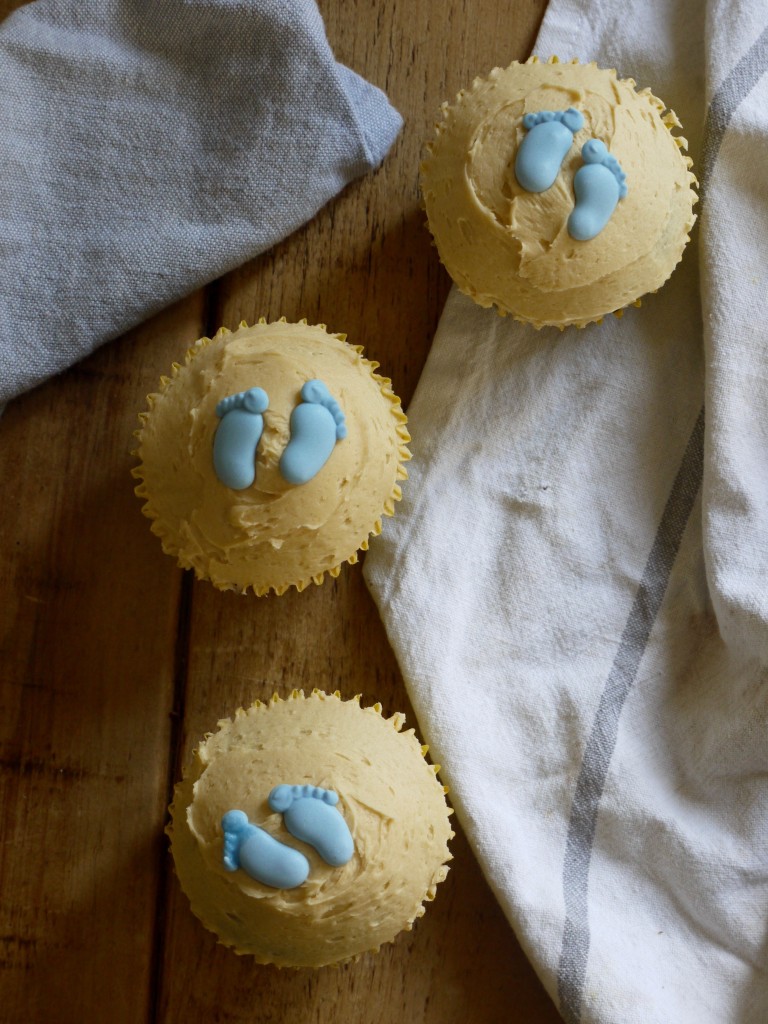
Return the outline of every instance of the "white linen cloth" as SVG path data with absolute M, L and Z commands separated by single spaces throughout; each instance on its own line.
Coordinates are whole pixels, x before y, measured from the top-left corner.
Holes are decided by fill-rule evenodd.
M 0 403 L 42 381 L 172 302 L 262 252 L 307 221 L 348 182 L 381 162 L 403 123 L 383 93 L 334 60 L 315 0 L 38 0 L 10 15 L 0 28 Z
M 365 572 L 396 652 L 423 732 L 442 768 L 462 825 L 517 935 L 566 1021 L 610 1024 L 764 1024 L 768 1019 L 768 72 L 768 7 L 748 0 L 659 0 L 635 5 L 618 0 L 551 0 L 534 53 L 595 61 L 650 87 L 679 114 L 701 184 L 700 224 L 683 262 L 663 289 L 620 318 L 581 331 L 531 330 L 452 292 L 409 414 L 414 458 L 402 503 L 367 557 Z

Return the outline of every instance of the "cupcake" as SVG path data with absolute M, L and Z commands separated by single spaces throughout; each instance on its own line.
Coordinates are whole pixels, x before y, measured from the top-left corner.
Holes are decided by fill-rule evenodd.
M 365 360 L 361 350 L 318 325 L 261 320 L 250 328 L 244 322 L 234 333 L 222 327 L 213 339 L 202 338 L 188 351 L 184 365 L 174 364 L 171 376 L 162 378 L 159 392 L 148 397 L 149 411 L 142 414 L 134 476 L 140 480 L 135 492 L 146 501 L 143 510 L 167 553 L 219 588 L 262 595 L 322 582 L 325 572 L 336 577 L 343 562 L 356 563 L 359 551 L 367 549 L 369 536 L 381 532 L 381 515 L 391 515 L 401 494 L 399 482 L 407 476 L 403 463 L 408 459 L 406 418 L 389 380 L 374 373 L 378 364 Z
M 424 913 L 424 901 L 434 899 L 436 887 L 446 876 L 451 832 L 445 790 L 411 729 L 403 733 L 404 715 L 382 718 L 380 705 L 362 709 L 358 698 L 348 701 L 315 690 L 309 698 L 295 690 L 287 701 L 276 696 L 266 705 L 259 702 L 222 723 L 197 748 L 191 770 L 176 787 L 168 830 L 177 876 L 196 916 L 227 946 L 262 963 L 299 967 L 318 967 L 350 960 L 393 939 Z
M 446 104 L 420 175 L 429 226 L 442 262 L 459 288 L 479 303 L 536 326 L 582 326 L 619 310 L 662 286 L 680 259 L 694 222 L 695 182 L 683 137 L 672 134 L 680 121 L 647 89 L 636 91 L 635 82 L 592 64 L 531 61 L 495 70 L 460 94 L 453 105 Z

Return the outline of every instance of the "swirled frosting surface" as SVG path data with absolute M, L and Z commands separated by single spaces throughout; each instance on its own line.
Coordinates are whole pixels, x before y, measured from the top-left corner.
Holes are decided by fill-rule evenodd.
M 144 509 L 167 552 L 176 556 L 180 564 L 223 589 L 265 591 L 303 585 L 353 558 L 372 532 L 380 530 L 380 515 L 391 513 L 400 491 L 397 479 L 406 475 L 400 464 L 408 458 L 406 418 L 388 380 L 378 376 L 359 350 L 321 327 L 277 321 L 218 334 L 197 344 L 151 402 L 140 435 L 137 493 L 148 501 Z M 302 385 L 315 378 L 321 378 L 345 413 L 348 435 L 336 444 L 324 467 L 307 483 L 294 486 L 280 473 L 279 462 L 290 438 L 290 416 L 301 400 Z M 214 437 L 219 424 L 215 408 L 221 399 L 256 386 L 263 389 L 270 399 L 257 449 L 255 482 L 244 490 L 231 490 L 216 477 L 213 460 Z
M 391 940 L 424 912 L 423 900 L 434 898 L 435 888 L 447 873 L 448 841 L 452 834 L 444 792 L 412 731 L 401 732 L 404 716 L 383 719 L 377 708 L 361 708 L 358 702 L 315 693 L 241 710 L 198 746 L 191 771 L 176 789 L 169 829 L 177 875 L 197 917 L 227 945 L 264 963 L 315 967 L 347 960 Z M 354 855 L 343 867 L 330 867 L 313 847 L 293 837 L 267 802 L 272 787 L 287 780 L 332 790 L 339 795 L 338 807 L 354 839 Z M 253 822 L 280 841 L 300 850 L 311 862 L 308 880 L 294 889 L 278 890 L 259 883 L 241 870 L 229 873 L 223 865 L 221 817 L 235 805 Z
M 692 211 L 695 195 L 684 141 L 670 131 L 680 123 L 649 90 L 636 91 L 634 81 L 618 79 L 615 72 L 590 65 L 532 62 L 495 70 L 443 108 L 443 117 L 422 168 L 422 187 L 429 223 L 442 261 L 458 286 L 482 305 L 492 306 L 537 326 L 583 324 L 621 308 L 662 285 L 680 259 L 695 218 Z M 568 234 L 567 222 L 574 205 L 573 179 L 582 162 L 581 147 L 592 137 L 603 141 L 626 175 L 628 191 L 604 229 L 593 239 L 578 242 Z M 522 120 L 529 112 L 566 110 L 574 106 L 585 118 L 552 186 L 542 193 L 527 192 L 514 177 L 515 158 L 525 133 Z

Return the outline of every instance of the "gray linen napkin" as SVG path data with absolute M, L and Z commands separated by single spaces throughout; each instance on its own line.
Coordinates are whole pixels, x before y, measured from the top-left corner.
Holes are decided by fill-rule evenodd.
M 11 15 L 0 27 L 0 404 L 59 371 L 164 306 L 269 248 L 308 220 L 348 182 L 380 163 L 400 129 L 401 119 L 382 93 L 334 60 L 316 4 L 308 0 L 39 0 Z

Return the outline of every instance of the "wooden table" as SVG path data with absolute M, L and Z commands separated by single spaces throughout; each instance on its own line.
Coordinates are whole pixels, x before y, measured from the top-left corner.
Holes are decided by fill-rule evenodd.
M 554 1024 L 559 1018 L 500 911 L 462 834 L 456 834 L 452 871 L 423 920 L 380 952 L 338 969 L 283 971 L 257 965 L 224 949 L 193 917 L 175 879 L 163 831 L 170 788 L 200 737 L 239 705 L 297 686 L 326 688 L 413 715 L 400 674 L 358 566 L 345 568 L 338 580 L 277 599 L 226 595 L 176 569 L 147 528 L 130 474 L 136 414 L 160 377 L 194 338 L 260 315 L 302 317 L 348 333 L 392 377 L 406 405 L 414 390 L 449 287 L 424 225 L 417 187 L 418 162 L 441 102 L 490 67 L 529 55 L 545 0 L 322 0 L 329 38 L 338 58 L 384 89 L 405 118 L 406 128 L 381 170 L 353 184 L 308 225 L 270 252 L 178 303 L 56 379 L 11 403 L 0 421 L 0 476 L 4 493 L 0 553 L 0 735 L 2 772 L 0 1020 L 5 1024 L 135 1024 L 139 1022 L 223 1022 L 429 1024 Z M 1 0 L 0 14 L 7 14 L 20 0 Z

